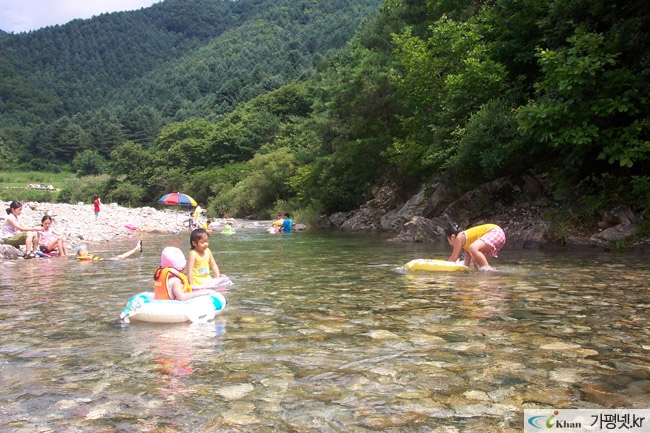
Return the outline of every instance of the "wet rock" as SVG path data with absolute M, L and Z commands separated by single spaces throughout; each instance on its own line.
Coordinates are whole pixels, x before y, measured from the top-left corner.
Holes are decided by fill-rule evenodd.
M 448 224 L 439 219 L 434 221 L 420 216 L 415 216 L 402 227 L 402 229 L 396 237 L 390 239 L 390 241 L 403 242 L 438 242 L 445 239 L 445 228 Z
M 401 337 L 394 333 L 386 330 L 373 330 L 368 333 L 369 337 L 373 339 L 400 339 Z
M 395 396 L 402 399 L 420 399 L 430 397 L 428 396 L 432 393 L 428 390 L 420 389 L 410 389 L 399 392 Z
M 421 188 L 419 192 L 412 197 L 403 205 L 390 211 L 381 217 L 380 221 L 382 229 L 385 231 L 394 232 L 399 232 L 401 228 L 416 216 L 419 215 L 423 215 L 425 209 L 428 205 L 427 195 L 430 190 L 439 191 L 438 184 L 434 186 L 427 184 Z
M 603 209 L 598 212 L 602 216 L 602 221 L 598 224 L 600 228 L 605 228 L 614 226 L 619 224 L 628 226 L 634 224 L 636 221 L 636 217 L 630 208 L 626 206 L 623 205 L 612 208 L 614 209 Z
M 558 369 L 549 372 L 549 378 L 556 382 L 571 383 L 575 383 L 580 381 L 581 376 L 580 372 L 572 369 Z
M 541 408 L 546 406 L 555 407 L 560 407 L 568 402 L 576 401 L 580 400 L 579 396 L 575 394 L 573 390 L 567 385 L 566 387 L 554 387 L 553 389 L 535 388 L 530 388 L 524 391 L 521 396 L 522 404 L 522 409 L 529 408 Z
M 254 386 L 250 384 L 239 384 L 241 385 L 236 385 L 224 387 L 217 389 L 216 393 L 222 397 L 227 400 L 234 400 L 242 398 L 254 391 Z
M 543 185 L 539 180 L 530 176 L 523 176 L 515 178 L 505 177 L 488 183 L 468 192 L 448 206 L 443 213 L 443 218 L 453 222 L 459 227 L 469 227 L 479 223 L 487 218 L 494 219 L 506 207 L 511 206 L 516 202 L 522 202 L 538 199 L 544 192 Z M 490 213 L 485 211 L 491 209 Z
M 244 414 L 237 411 L 230 411 L 221 415 L 221 425 L 226 426 L 247 426 L 259 423 L 258 419 L 254 415 Z
M 592 238 L 583 238 L 571 236 L 566 239 L 565 244 L 565 248 L 569 251 L 602 251 L 610 249 L 612 245 L 600 239 Z
M 295 223 L 293 229 L 295 231 L 299 232 L 308 230 L 308 226 L 302 223 Z
M 550 227 L 550 223 L 546 221 L 535 221 L 527 225 L 522 227 L 521 224 L 517 227 L 505 226 L 503 230 L 507 232 L 507 243 L 508 247 L 512 247 L 528 249 L 540 249 L 548 246 L 550 242 L 547 240 L 546 235 Z
M 375 232 L 382 231 L 381 218 L 389 212 L 396 204 L 398 197 L 396 193 L 397 189 L 393 184 L 389 184 L 373 189 L 373 194 L 374 198 L 362 206 L 354 213 L 352 217 L 344 221 L 340 226 L 340 231 L 359 232 Z
M 339 227 L 347 220 L 353 216 L 353 212 L 338 212 L 333 214 L 328 218 L 328 222 L 330 226 Z
M 499 402 L 509 397 L 513 394 L 513 391 L 510 389 L 501 388 L 493 391 L 488 392 L 487 394 L 491 400 L 495 402 Z
M 618 225 L 604 230 L 595 236 L 598 238 L 607 241 L 613 242 L 628 239 L 634 236 L 638 232 L 638 228 L 634 225 L 630 224 L 618 224 Z
M 463 393 L 463 396 L 469 400 L 489 401 L 491 399 L 490 398 L 485 392 L 476 390 L 470 390 Z
M 18 249 L 10 245 L 0 244 L 0 260 L 15 260 L 23 256 L 23 253 Z
M 582 387 L 582 391 L 584 394 L 584 400 L 596 403 L 606 408 L 610 408 L 625 407 L 628 402 L 627 398 L 608 389 L 608 388 L 596 385 Z
M 497 407 L 488 405 L 480 404 L 451 404 L 452 409 L 456 412 L 457 416 L 462 418 L 469 417 L 475 417 L 489 415 L 504 415 Z
M 560 351 L 565 351 L 573 349 L 577 349 L 581 347 L 580 346 L 576 344 L 567 343 L 559 341 L 542 345 L 540 348 L 545 350 Z
M 102 404 L 96 406 L 87 413 L 86 419 L 91 420 L 99 419 L 110 416 L 111 414 L 120 413 L 120 404 L 116 402 L 109 402 Z

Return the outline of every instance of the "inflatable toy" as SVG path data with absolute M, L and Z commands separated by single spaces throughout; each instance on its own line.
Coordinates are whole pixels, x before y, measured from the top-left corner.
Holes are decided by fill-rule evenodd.
M 468 268 L 461 263 L 453 262 L 448 262 L 444 260 L 434 259 L 417 259 L 411 261 L 404 265 L 407 270 L 415 272 L 454 272 L 466 270 Z
M 137 321 L 159 323 L 180 323 L 185 322 L 200 323 L 210 321 L 226 307 L 226 300 L 224 296 L 219 293 L 196 297 L 186 301 L 166 300 L 155 300 L 153 292 L 142 292 L 132 297 L 128 302 L 121 314 L 119 318 L 128 324 L 131 320 Z
M 194 288 L 209 289 L 215 289 L 219 287 L 229 286 L 233 284 L 229 277 L 223 275 L 218 277 L 205 280 L 203 283 L 197 286 L 193 286 Z

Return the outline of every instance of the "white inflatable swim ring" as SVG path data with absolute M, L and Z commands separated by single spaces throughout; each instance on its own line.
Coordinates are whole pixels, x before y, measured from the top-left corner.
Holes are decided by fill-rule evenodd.
M 417 259 L 411 261 L 404 265 L 407 270 L 415 272 L 452 272 L 463 271 L 468 268 L 462 264 L 455 262 L 449 262 L 444 260 L 434 259 Z
M 226 305 L 226 300 L 224 296 L 219 293 L 196 297 L 186 301 L 166 300 L 155 300 L 153 292 L 143 292 L 133 296 L 129 301 L 119 317 L 127 324 L 132 320 L 136 321 L 160 323 L 205 322 L 214 319 L 216 315 L 222 311 Z

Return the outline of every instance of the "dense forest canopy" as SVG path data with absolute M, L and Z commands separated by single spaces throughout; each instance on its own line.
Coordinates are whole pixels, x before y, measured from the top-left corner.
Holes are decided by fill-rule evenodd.
M 70 154 L 93 149 L 106 159 L 116 146 L 129 139 L 147 146 L 152 144 L 160 127 L 169 122 L 200 118 L 217 121 L 239 104 L 293 81 L 311 77 L 320 61 L 345 45 L 363 20 L 376 13 L 380 0 L 333 1 L 245 0 L 167 0 L 138 11 L 104 14 L 89 20 L 75 20 L 63 26 L 54 26 L 27 33 L 0 37 L 0 128 L 5 147 L 22 163 L 37 169 L 52 169 L 71 161 Z
M 649 118 L 650 4 L 640 0 L 614 4 L 595 0 L 494 0 L 482 2 L 463 0 L 309 1 L 265 1 L 167 0 L 140 11 L 106 15 L 21 35 L 0 35 L 0 164 L 45 169 L 71 168 L 81 175 L 101 175 L 91 186 L 115 200 L 135 204 L 150 203 L 164 192 L 180 189 L 209 204 L 212 214 L 266 217 L 277 212 L 296 211 L 314 215 L 352 209 L 369 200 L 372 186 L 391 180 L 407 194 L 423 182 L 445 173 L 466 190 L 504 175 L 535 174 L 558 179 L 557 196 L 564 195 L 590 211 L 607 204 L 629 204 L 646 216 L 650 203 L 650 123 Z M 90 194 L 82 183 L 61 193 L 60 201 Z

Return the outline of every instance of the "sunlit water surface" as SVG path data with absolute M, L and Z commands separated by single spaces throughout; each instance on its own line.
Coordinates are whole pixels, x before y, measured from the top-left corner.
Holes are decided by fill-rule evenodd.
M 227 293 L 228 307 L 213 323 L 192 325 L 121 324 L 118 316 L 132 294 L 151 288 L 162 247 L 173 244 L 188 252 L 188 236 L 146 235 L 144 254 L 118 262 L 81 263 L 72 258 L 35 259 L 0 263 L 0 432 L 517 432 L 523 430 L 523 408 L 650 408 L 649 266 L 646 255 L 546 253 L 505 249 L 492 263 L 499 271 L 407 275 L 399 268 L 413 258 L 447 258 L 449 247 L 387 243 L 386 237 L 313 233 L 270 235 L 261 231 L 241 231 L 232 236 L 213 234 L 210 243 L 222 271 L 234 280 Z M 108 257 L 130 249 L 136 238 L 109 243 L 93 252 Z

